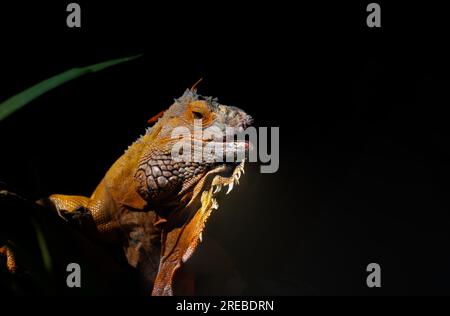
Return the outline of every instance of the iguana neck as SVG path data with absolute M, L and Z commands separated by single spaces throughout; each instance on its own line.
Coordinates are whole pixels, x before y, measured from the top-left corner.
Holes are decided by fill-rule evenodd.
M 90 210 L 100 233 L 109 234 L 114 231 L 120 226 L 119 220 L 123 213 L 132 212 L 145 212 L 150 211 L 148 203 L 138 194 L 138 184 L 134 177 L 138 163 L 143 151 L 148 149 L 149 144 L 153 142 L 153 136 L 149 133 L 140 138 L 132 144 L 118 160 L 113 164 L 95 190 L 91 197 Z

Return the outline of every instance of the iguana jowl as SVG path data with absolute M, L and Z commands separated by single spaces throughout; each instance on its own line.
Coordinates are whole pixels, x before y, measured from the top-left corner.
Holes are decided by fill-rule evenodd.
M 219 104 L 215 99 L 198 95 L 195 89 L 189 89 L 164 112 L 157 116 L 157 121 L 142 137 L 132 144 L 124 154 L 114 163 L 90 197 L 59 195 L 53 195 L 40 203 L 49 203 L 61 214 L 66 217 L 81 210 L 85 211 L 92 216 L 96 234 L 104 241 L 123 246 L 129 263 L 140 270 L 153 295 L 173 295 L 173 284 L 175 273 L 183 263 L 187 261 L 201 240 L 204 225 L 212 210 L 218 207 L 215 196 L 225 184 L 231 189 L 244 170 L 244 161 L 224 162 L 226 157 L 204 156 L 201 161 L 179 161 L 172 158 L 171 152 L 174 145 L 178 140 L 171 136 L 175 128 L 183 127 L 195 135 L 195 120 L 201 120 L 201 129 L 205 130 L 213 127 L 225 135 L 237 132 L 247 127 L 251 122 L 251 117 L 238 108 Z M 224 139 L 196 139 L 192 136 L 192 150 L 214 142 L 221 143 L 226 149 L 223 154 L 241 154 L 249 148 L 246 142 L 232 140 L 224 143 Z

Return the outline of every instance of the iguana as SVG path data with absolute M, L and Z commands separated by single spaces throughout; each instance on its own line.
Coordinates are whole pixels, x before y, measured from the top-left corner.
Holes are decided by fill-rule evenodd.
M 219 104 L 216 98 L 200 96 L 195 88 L 189 89 L 166 110 L 152 118 L 149 122 L 154 124 L 146 133 L 133 143 L 111 167 L 90 197 L 54 194 L 37 202 L 51 207 L 65 219 L 75 216 L 84 216 L 83 230 L 104 242 L 122 247 L 129 264 L 139 270 L 148 289 L 152 289 L 152 295 L 173 295 L 175 273 L 190 257 L 202 239 L 202 233 L 205 223 L 213 210 L 219 206 L 215 197 L 223 186 L 228 186 L 228 193 L 244 171 L 244 161 L 225 162 L 225 155 L 240 156 L 249 150 L 249 144 L 244 140 L 234 140 L 234 136 L 251 124 L 252 118 L 239 108 Z M 181 137 L 175 139 L 172 133 L 181 127 L 190 132 L 191 137 L 187 139 L 192 145 L 190 150 L 203 149 L 210 143 L 225 149 L 221 154 L 211 153 L 202 155 L 200 160 L 175 159 L 171 152 Z M 216 130 L 209 138 L 196 139 L 195 126 L 199 122 L 201 131 Z

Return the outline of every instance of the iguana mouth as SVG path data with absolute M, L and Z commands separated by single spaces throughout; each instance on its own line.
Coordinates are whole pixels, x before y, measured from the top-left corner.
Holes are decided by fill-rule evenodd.
M 195 194 L 201 191 L 204 192 L 210 190 L 212 191 L 212 198 L 220 192 L 224 186 L 228 186 L 226 194 L 230 193 L 233 188 L 235 184 L 239 184 L 239 180 L 241 176 L 244 172 L 245 159 L 240 162 L 234 163 L 224 163 L 217 166 L 208 172 L 195 186 L 193 192 Z
M 244 159 L 239 161 L 231 162 L 225 162 L 207 163 L 204 171 L 193 177 L 183 184 L 182 190 L 178 194 L 179 197 L 181 197 L 185 194 L 193 189 L 206 175 L 211 174 L 216 174 L 217 180 L 213 183 L 215 194 L 221 191 L 223 185 L 229 184 L 227 180 L 228 179 L 235 175 L 234 171 L 238 172 L 236 178 L 239 182 L 239 178 L 243 169 L 244 162 L 249 150 L 250 146 L 248 141 L 243 141 L 241 142 L 228 142 L 228 144 L 238 144 L 234 147 L 239 147 L 243 149 L 243 153 Z M 233 188 L 231 186 L 230 190 Z

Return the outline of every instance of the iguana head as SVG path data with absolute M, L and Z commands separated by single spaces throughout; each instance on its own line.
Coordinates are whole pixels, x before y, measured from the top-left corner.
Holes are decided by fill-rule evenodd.
M 142 152 L 135 175 L 139 193 L 154 209 L 162 218 L 163 228 L 161 260 L 153 291 L 157 295 L 172 295 L 172 281 L 177 268 L 189 258 L 201 240 L 204 225 L 212 210 L 218 207 L 215 196 L 224 186 L 228 185 L 228 193 L 238 181 L 244 169 L 245 154 L 249 147 L 247 142 L 242 138 L 234 138 L 252 122 L 250 116 L 238 108 L 219 104 L 215 98 L 199 96 L 194 89 L 188 90 L 168 108 L 150 121 L 157 121 L 145 136 L 145 146 Z
M 251 123 L 251 117 L 238 108 L 219 104 L 215 98 L 199 96 L 195 90 L 188 90 L 166 110 L 158 115 L 156 124 L 147 131 L 149 139 L 139 161 L 135 177 L 139 184 L 139 193 L 160 211 L 166 211 L 171 212 L 185 206 L 194 199 L 198 197 L 202 190 L 212 187 L 218 192 L 224 184 L 233 186 L 234 180 L 238 180 L 243 169 L 245 153 L 248 149 L 248 144 L 244 139 L 238 140 L 233 138 Z

